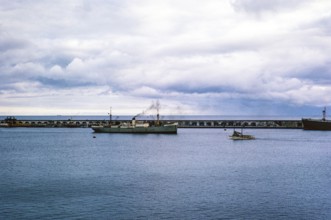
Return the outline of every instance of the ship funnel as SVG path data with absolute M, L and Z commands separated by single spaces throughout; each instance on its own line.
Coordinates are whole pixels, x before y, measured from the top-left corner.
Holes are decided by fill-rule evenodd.
M 135 126 L 136 125 L 136 121 L 134 116 L 132 119 L 132 126 Z

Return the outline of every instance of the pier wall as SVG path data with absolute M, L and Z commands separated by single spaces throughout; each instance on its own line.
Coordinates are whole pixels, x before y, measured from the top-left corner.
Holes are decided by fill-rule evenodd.
M 162 123 L 178 123 L 178 128 L 244 128 L 275 128 L 298 129 L 302 128 L 302 120 L 161 120 Z M 92 126 L 99 125 L 106 125 L 110 122 L 106 120 L 21 120 L 17 119 L 10 127 L 57 127 L 80 128 L 88 128 Z M 112 123 L 119 124 L 126 123 L 130 123 L 130 120 L 113 120 Z M 1 127 L 5 127 L 6 123 L 3 119 L 0 122 Z M 152 123 L 152 120 L 145 120 L 144 122 Z

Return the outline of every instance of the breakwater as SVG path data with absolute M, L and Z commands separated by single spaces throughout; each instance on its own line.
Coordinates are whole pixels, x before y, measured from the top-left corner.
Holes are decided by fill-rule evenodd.
M 161 120 L 161 123 L 178 123 L 178 128 L 244 128 L 263 128 L 296 129 L 302 129 L 302 120 L 232 120 L 226 119 L 228 120 Z M 21 120 L 12 118 L 12 120 L 0 120 L 0 126 L 5 127 L 9 126 L 10 127 L 57 127 L 80 128 L 88 128 L 92 126 L 99 125 L 105 125 L 109 124 L 109 120 L 70 120 L 72 119 L 64 120 Z M 132 120 L 113 120 L 112 123 L 115 124 L 130 123 Z M 155 122 L 152 120 L 142 120 L 145 122 L 150 123 Z

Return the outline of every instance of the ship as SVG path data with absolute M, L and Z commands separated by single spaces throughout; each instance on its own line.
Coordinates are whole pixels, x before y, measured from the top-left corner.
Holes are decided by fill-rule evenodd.
M 311 118 L 306 119 L 304 118 L 302 119 L 303 127 L 304 130 L 331 130 L 331 120 L 327 120 L 326 117 L 326 109 L 325 107 L 322 113 L 323 113 L 322 119 L 309 119 Z
M 110 115 L 109 124 L 107 125 L 95 126 L 91 126 L 91 128 L 95 131 L 93 132 L 102 133 L 146 133 L 167 134 L 177 134 L 177 123 L 164 123 L 159 120 L 159 112 L 157 108 L 157 117 L 156 121 L 149 122 L 143 121 L 138 121 L 136 120 L 136 116 L 132 118 L 131 122 L 121 123 L 123 124 L 117 124 L 112 122 L 112 119 L 111 110 L 109 114 Z

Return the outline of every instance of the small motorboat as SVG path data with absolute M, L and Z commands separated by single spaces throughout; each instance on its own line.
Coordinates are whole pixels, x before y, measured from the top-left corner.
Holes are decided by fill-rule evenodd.
M 235 140 L 252 140 L 256 138 L 252 135 L 249 135 L 245 134 L 245 135 L 241 132 L 236 131 L 234 130 L 233 134 L 229 136 L 230 139 Z

